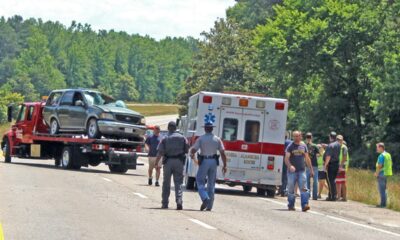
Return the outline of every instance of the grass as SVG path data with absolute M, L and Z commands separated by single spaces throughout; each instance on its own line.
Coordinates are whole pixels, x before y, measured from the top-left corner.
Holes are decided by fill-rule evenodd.
M 347 174 L 347 178 L 348 198 L 354 201 L 362 202 L 368 204 L 374 205 L 378 204 L 380 200 L 377 185 L 377 181 L 374 176 L 372 171 L 359 169 L 349 169 Z M 396 174 L 388 179 L 388 184 L 387 188 L 388 194 L 388 208 L 393 210 L 400 211 L 400 174 Z
M 10 129 L 11 124 L 9 123 L 3 123 L 5 124 L 0 124 L 0 132 L 1 136 L 0 143 L 2 140 L 2 138 L 5 133 Z
M 129 108 L 140 113 L 145 116 L 149 116 L 166 115 L 178 114 L 180 106 L 179 105 L 167 104 L 142 104 L 130 103 L 126 105 Z

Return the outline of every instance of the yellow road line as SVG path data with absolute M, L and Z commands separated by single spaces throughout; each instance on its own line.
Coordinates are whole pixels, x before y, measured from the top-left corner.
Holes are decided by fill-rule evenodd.
M 0 226 L 0 240 L 4 240 L 3 231 L 1 223 Z

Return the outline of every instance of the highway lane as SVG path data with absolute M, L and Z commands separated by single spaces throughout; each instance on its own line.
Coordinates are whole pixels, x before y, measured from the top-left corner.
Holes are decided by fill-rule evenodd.
M 14 159 L 12 164 L 0 163 L 0 221 L 6 239 L 163 239 L 320 239 L 400 239 L 400 214 L 386 209 L 377 209 L 361 204 L 352 202 L 344 203 L 333 203 L 322 201 L 311 201 L 312 211 L 307 213 L 287 211 L 285 199 L 281 198 L 272 199 L 259 197 L 253 192 L 244 194 L 239 187 L 232 188 L 219 184 L 216 198 L 214 212 L 199 212 L 200 202 L 197 192 L 184 191 L 184 211 L 175 211 L 173 192 L 171 192 L 170 210 L 161 210 L 161 188 L 147 185 L 146 166 L 141 166 L 136 170 L 130 170 L 124 175 L 110 173 L 104 164 L 97 167 L 83 168 L 79 171 L 69 171 L 54 167 L 53 160 L 36 160 Z M 157 117 L 154 121 L 163 121 L 163 117 Z M 170 117 L 163 122 L 171 121 L 176 116 Z M 145 158 L 139 161 L 147 162 Z

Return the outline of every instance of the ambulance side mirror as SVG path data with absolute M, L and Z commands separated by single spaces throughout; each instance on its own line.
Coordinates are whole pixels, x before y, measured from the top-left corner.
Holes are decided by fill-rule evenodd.
M 10 104 L 7 108 L 7 118 L 8 122 L 12 122 L 12 116 L 13 108 Z

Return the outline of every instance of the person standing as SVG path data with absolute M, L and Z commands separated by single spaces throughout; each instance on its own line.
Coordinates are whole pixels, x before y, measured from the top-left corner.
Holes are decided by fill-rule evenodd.
M 176 123 L 172 121 L 168 123 L 168 135 L 163 139 L 161 141 L 158 147 L 158 153 L 156 161 L 157 166 L 163 156 L 163 175 L 162 198 L 162 208 L 167 209 L 169 204 L 169 200 L 171 184 L 171 176 L 173 176 L 175 189 L 175 195 L 177 207 L 177 210 L 182 210 L 183 208 L 182 192 L 183 176 L 184 165 L 186 160 L 186 153 L 188 153 L 189 146 L 186 138 L 180 134 L 176 132 Z
M 294 131 L 293 134 L 294 141 L 288 146 L 286 150 L 285 163 L 288 169 L 288 207 L 289 211 L 295 211 L 295 186 L 297 182 L 300 190 L 301 203 L 302 211 L 307 211 L 310 209 L 309 202 L 309 197 L 310 195 L 306 185 L 306 178 L 305 167 L 306 163 L 310 170 L 310 174 L 312 177 L 314 173 L 309 156 L 308 151 L 306 144 L 302 142 L 302 136 L 300 131 Z
M 383 142 L 377 144 L 377 152 L 380 154 L 377 161 L 376 166 L 376 171 L 374 175 L 377 179 L 378 184 L 378 188 L 381 202 L 380 203 L 377 207 L 384 208 L 387 206 L 387 178 L 393 175 L 392 170 L 392 161 L 391 154 L 385 151 L 385 146 Z
M 194 159 L 196 152 L 200 150 L 200 154 L 198 156 L 199 168 L 197 174 L 196 179 L 198 190 L 202 203 L 200 209 L 202 211 L 206 209 L 207 211 L 211 211 L 213 207 L 214 200 L 215 186 L 216 180 L 217 168 L 219 164 L 219 157 L 216 152 L 219 151 L 223 164 L 222 171 L 224 175 L 227 170 L 227 159 L 225 153 L 224 146 L 220 138 L 213 134 L 213 126 L 212 122 L 206 122 L 204 126 L 205 134 L 198 138 L 195 143 L 191 149 L 191 158 Z M 207 181 L 207 189 L 206 186 L 206 179 Z
M 349 159 L 349 155 L 347 146 L 342 135 L 338 135 L 337 137 L 337 141 L 341 144 L 341 149 L 339 157 L 339 163 L 340 163 L 339 167 L 339 171 L 336 180 L 337 195 L 337 199 L 341 201 L 347 201 L 347 192 L 346 177 L 346 173 L 348 169 Z
M 335 201 L 337 200 L 336 177 L 338 173 L 339 167 L 339 158 L 341 149 L 341 145 L 340 144 L 336 139 L 337 134 L 335 132 L 331 132 L 329 136 L 331 142 L 328 146 L 326 152 L 325 164 L 325 168 L 327 173 L 327 181 L 329 190 L 329 194 L 326 200 L 329 201 Z
M 322 199 L 321 195 L 324 187 L 326 187 L 326 175 L 324 163 L 325 152 L 326 146 L 327 148 L 326 144 L 320 144 L 318 145 L 319 151 L 319 157 L 317 158 L 318 164 L 318 176 L 319 184 L 318 195 L 318 199 Z
M 280 189 L 280 193 L 281 197 L 287 196 L 287 181 L 288 183 L 287 174 L 287 167 L 285 163 L 283 161 L 282 174 L 282 184 Z M 286 150 L 286 149 L 292 142 L 289 138 L 289 134 L 287 133 L 286 133 L 284 146 L 284 150 Z M 284 152 L 284 156 L 285 158 L 285 154 Z
M 313 143 L 313 137 L 311 132 L 306 133 L 306 142 L 309 153 L 310 159 L 311 157 L 311 162 L 313 169 L 314 174 L 313 178 L 312 197 L 313 201 L 318 199 L 318 163 L 317 159 L 319 156 L 319 150 L 317 145 Z M 306 171 L 307 179 L 307 188 L 311 190 L 311 178 L 310 171 L 308 170 Z
M 148 170 L 148 185 L 152 185 L 153 181 L 152 182 L 153 176 L 153 171 L 155 168 L 156 172 L 156 179 L 155 186 L 160 186 L 159 183 L 161 164 L 156 165 L 157 152 L 157 148 L 160 142 L 160 127 L 156 125 L 155 127 L 154 125 L 154 131 L 152 135 L 147 138 L 146 139 L 145 143 L 145 147 L 148 153 L 148 159 L 149 163 Z

